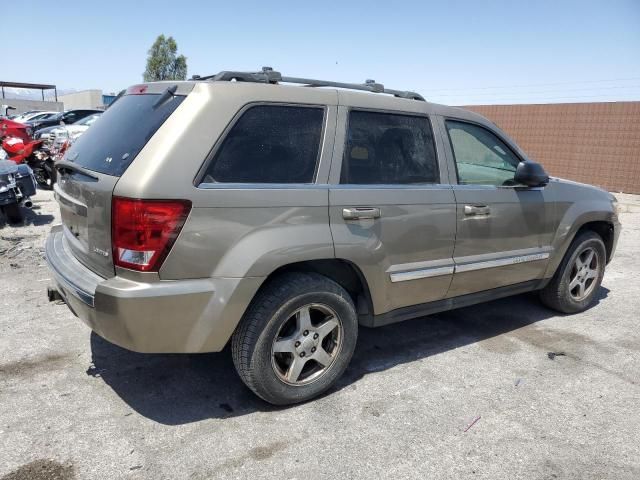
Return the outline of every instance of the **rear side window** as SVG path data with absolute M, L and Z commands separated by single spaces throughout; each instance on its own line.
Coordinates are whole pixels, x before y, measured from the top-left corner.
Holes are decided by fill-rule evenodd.
M 229 132 L 208 168 L 203 179 L 204 183 L 313 183 L 319 153 L 324 115 L 324 109 L 317 107 L 302 107 L 271 105 L 260 105 L 251 107 L 244 112 Z
M 114 176 L 121 176 L 149 140 L 165 121 L 184 100 L 185 96 L 175 96 L 160 104 L 156 105 L 160 95 L 152 94 L 145 95 L 126 95 L 122 97 L 109 108 L 92 127 L 85 132 L 71 147 L 64 158 L 92 171 Z
M 439 177 L 432 130 L 428 119 L 424 117 L 361 111 L 352 111 L 349 116 L 348 133 L 341 174 L 341 184 L 422 184 L 437 183 Z

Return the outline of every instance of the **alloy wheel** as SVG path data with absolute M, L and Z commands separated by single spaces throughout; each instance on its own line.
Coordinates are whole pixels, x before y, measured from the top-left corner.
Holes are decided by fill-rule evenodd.
M 306 385 L 315 381 L 325 374 L 333 364 L 338 356 L 342 347 L 343 333 L 343 327 L 340 319 L 334 310 L 323 304 L 313 303 L 300 308 L 284 322 L 273 341 L 271 358 L 274 371 L 280 380 L 287 384 L 297 386 Z
M 590 247 L 583 250 L 576 258 L 572 267 L 569 279 L 569 292 L 572 298 L 577 301 L 581 301 L 590 295 L 597 283 L 597 279 L 599 275 L 600 265 L 599 259 L 597 253 L 593 248 Z

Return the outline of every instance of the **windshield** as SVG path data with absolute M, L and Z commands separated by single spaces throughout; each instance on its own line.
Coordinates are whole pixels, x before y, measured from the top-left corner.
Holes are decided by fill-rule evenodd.
M 101 119 L 75 142 L 65 156 L 65 160 L 73 162 L 87 169 L 113 176 L 121 176 L 144 146 L 165 121 L 184 100 L 185 96 L 175 96 L 166 101 L 156 105 L 160 95 L 153 94 L 143 95 L 125 95 L 116 102 L 104 113 L 100 115 Z

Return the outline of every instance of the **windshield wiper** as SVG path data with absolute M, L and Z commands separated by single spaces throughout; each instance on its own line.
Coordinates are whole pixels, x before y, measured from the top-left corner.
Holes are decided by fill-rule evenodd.
M 163 92 L 155 103 L 152 108 L 155 110 L 168 101 L 174 97 L 178 87 L 177 85 L 174 85 L 170 86 Z

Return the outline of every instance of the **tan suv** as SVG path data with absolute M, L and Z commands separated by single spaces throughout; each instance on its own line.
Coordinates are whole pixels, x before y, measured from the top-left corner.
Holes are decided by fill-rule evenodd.
M 261 73 L 227 72 L 183 82 L 163 82 L 133 86 L 76 142 L 58 165 L 59 181 L 54 190 L 61 209 L 62 225 L 54 227 L 46 243 L 47 260 L 56 282 L 48 296 L 65 300 L 70 309 L 97 333 L 117 345 L 139 352 L 217 352 L 231 340 L 234 363 L 244 382 L 259 396 L 276 405 L 308 400 L 329 388 L 347 367 L 355 347 L 359 325 L 373 327 L 537 289 L 546 305 L 565 313 L 583 311 L 596 299 L 606 264 L 612 257 L 619 232 L 614 196 L 594 187 L 551 178 L 490 121 L 469 111 L 428 103 L 416 93 L 388 90 L 378 83 L 350 84 L 284 77 L 267 67 Z

